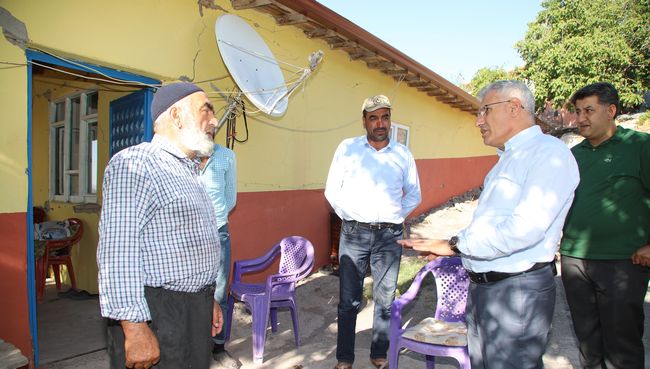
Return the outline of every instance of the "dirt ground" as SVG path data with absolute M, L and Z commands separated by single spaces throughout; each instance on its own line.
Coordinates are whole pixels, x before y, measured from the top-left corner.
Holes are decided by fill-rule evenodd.
M 251 316 L 240 303 L 236 305 L 231 339 L 226 346 L 231 354 L 239 360 L 242 369 L 331 369 L 336 362 L 336 314 L 338 299 L 338 277 L 320 270 L 300 282 L 297 292 L 301 345 L 296 347 L 293 337 L 293 330 L 289 312 L 278 313 L 279 323 L 278 333 L 273 334 L 268 329 L 263 364 L 252 363 Z M 413 236 L 428 237 L 449 237 L 467 225 L 476 206 L 478 191 L 473 191 L 449 202 L 416 219 L 407 229 Z M 543 361 L 546 369 L 566 369 L 579 368 L 577 345 L 560 278 L 556 277 L 557 295 L 550 339 Z M 355 355 L 357 359 L 353 368 L 371 368 L 368 360 L 372 331 L 373 302 L 369 300 L 363 304 L 357 319 Z M 79 369 L 86 368 L 109 369 L 106 350 L 96 352 L 46 366 L 47 369 Z M 434 288 L 422 288 L 417 298 L 407 310 L 404 320 L 416 323 L 432 314 L 436 299 Z M 401 353 L 399 369 L 426 368 L 422 355 L 408 351 Z M 650 320 L 646 319 L 644 343 L 646 348 L 646 367 L 650 367 Z M 438 358 L 436 369 L 457 369 L 459 364 L 450 358 Z M 650 314 L 650 293 L 645 300 L 646 315 Z M 404 257 L 415 257 L 414 253 L 406 251 Z M 220 369 L 214 362 L 210 369 Z M 365 283 L 371 283 L 370 277 Z
M 406 237 L 417 238 L 447 239 L 455 235 L 461 230 L 470 224 L 474 210 L 477 206 L 480 193 L 480 189 L 475 189 L 462 195 L 452 198 L 442 205 L 435 208 L 411 220 L 406 223 Z

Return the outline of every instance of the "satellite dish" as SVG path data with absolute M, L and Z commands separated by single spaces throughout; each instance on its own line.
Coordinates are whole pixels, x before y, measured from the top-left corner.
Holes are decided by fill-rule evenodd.
M 284 77 L 274 56 L 264 41 L 250 25 L 235 15 L 227 14 L 219 17 L 215 24 L 215 33 L 219 50 L 224 63 L 238 87 L 255 106 L 266 114 L 276 117 L 282 116 L 286 112 L 288 105 L 288 92 Z

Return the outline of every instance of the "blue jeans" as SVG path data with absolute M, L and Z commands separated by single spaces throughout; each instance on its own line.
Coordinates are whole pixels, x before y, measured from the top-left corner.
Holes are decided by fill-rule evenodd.
M 227 223 L 218 229 L 221 251 L 221 257 L 218 274 L 216 279 L 215 300 L 219 301 L 220 306 L 224 317 L 224 324 L 220 333 L 213 337 L 214 344 L 224 344 L 225 340 L 226 325 L 230 323 L 226 321 L 227 311 L 227 284 L 230 271 L 231 255 L 231 242 Z
M 343 221 L 340 238 L 339 251 L 339 271 L 340 293 L 338 309 L 337 360 L 350 363 L 354 363 L 356 321 L 359 307 L 361 303 L 364 279 L 368 265 L 370 265 L 373 281 L 373 300 L 375 304 L 374 310 L 372 340 L 370 352 L 370 359 L 386 358 L 389 343 L 388 336 L 390 321 L 390 308 L 394 299 L 399 271 L 402 248 L 396 241 L 402 238 L 403 229 L 401 225 L 379 230 L 372 230 L 361 227 L 355 222 Z

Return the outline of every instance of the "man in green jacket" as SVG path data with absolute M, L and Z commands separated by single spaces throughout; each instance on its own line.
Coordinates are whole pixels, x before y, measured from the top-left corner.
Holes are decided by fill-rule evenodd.
M 587 139 L 571 149 L 579 166 L 581 181 L 575 192 L 575 199 L 566 220 L 561 248 L 562 279 L 579 344 L 582 366 L 586 368 L 614 368 L 623 369 L 644 368 L 644 348 L 642 340 L 644 325 L 643 304 L 648 285 L 650 257 L 650 135 L 616 126 L 615 118 L 619 112 L 619 97 L 616 89 L 609 83 L 594 83 L 577 91 L 571 99 L 576 111 L 579 133 Z

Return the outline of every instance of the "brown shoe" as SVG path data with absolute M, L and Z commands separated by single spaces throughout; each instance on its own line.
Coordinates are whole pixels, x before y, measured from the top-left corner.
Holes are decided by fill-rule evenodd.
M 334 367 L 333 369 L 352 369 L 352 365 L 351 363 L 343 362 L 338 362 Z
M 389 369 L 388 362 L 386 359 L 387 358 L 374 358 L 376 359 L 371 358 L 370 361 L 370 362 L 375 368 L 380 369 Z

